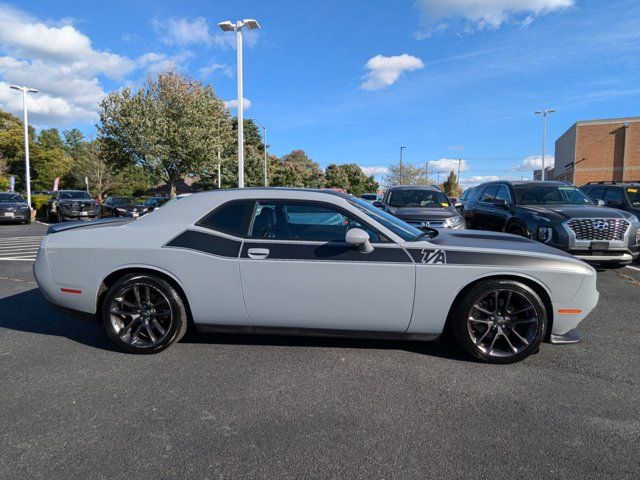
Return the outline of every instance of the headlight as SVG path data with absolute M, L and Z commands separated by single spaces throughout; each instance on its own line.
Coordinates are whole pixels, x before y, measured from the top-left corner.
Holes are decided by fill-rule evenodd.
M 636 245 L 639 245 L 640 243 L 640 225 L 636 230 Z
M 553 234 L 553 229 L 550 227 L 538 227 L 537 231 L 536 232 L 536 239 L 541 242 L 546 243 L 547 243 L 552 240 Z
M 121 213 L 127 213 L 125 209 L 121 208 L 116 208 L 116 212 L 117 211 Z
M 61 208 L 66 209 L 71 209 L 72 205 L 67 203 L 61 203 L 60 206 Z
M 446 219 L 443 224 L 444 229 L 445 228 L 457 228 L 461 226 L 463 222 L 463 218 L 460 216 L 454 216 L 456 217 L 451 217 Z

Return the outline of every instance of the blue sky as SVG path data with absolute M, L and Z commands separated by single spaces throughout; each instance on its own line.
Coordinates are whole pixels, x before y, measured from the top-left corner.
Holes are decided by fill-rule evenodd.
M 217 21 L 256 17 L 263 29 L 245 39 L 245 96 L 251 103 L 244 116 L 257 119 L 267 126 L 271 151 L 279 156 L 299 147 L 321 164 L 353 162 L 376 174 L 398 159 L 400 145 L 407 147 L 403 158 L 418 165 L 430 162 L 430 172 L 446 171 L 456 157 L 464 158 L 463 182 L 469 184 L 489 178 L 528 178 L 540 155 L 541 121 L 532 111 L 542 108 L 556 108 L 549 122 L 548 151 L 553 155 L 553 141 L 577 120 L 640 115 L 640 2 L 634 0 L 476 0 L 264 1 L 64 1 L 27 1 L 0 4 L 0 107 L 20 114 L 18 93 L 7 88 L 11 82 L 38 88 L 42 92 L 30 100 L 33 121 L 38 127 L 79 128 L 88 133 L 95 131 L 97 104 L 104 94 L 125 85 L 139 86 L 147 74 L 170 66 L 213 85 L 219 97 L 229 101 L 236 96 L 234 37 L 217 29 Z

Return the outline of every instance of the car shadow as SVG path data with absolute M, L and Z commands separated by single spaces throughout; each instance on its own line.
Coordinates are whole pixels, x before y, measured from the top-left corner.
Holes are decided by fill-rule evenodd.
M 48 303 L 38 289 L 34 288 L 30 290 L 0 299 L 0 328 L 4 328 L 23 332 L 62 337 L 88 346 L 105 350 L 121 352 L 108 338 L 103 330 L 99 325 L 76 319 L 58 312 Z
M 122 353 L 109 339 L 101 326 L 74 318 L 59 312 L 49 305 L 38 289 L 34 288 L 30 290 L 0 299 L 0 328 L 44 335 L 64 337 L 81 344 L 95 348 Z M 413 341 L 318 337 L 308 336 L 266 335 L 218 333 L 201 333 L 191 327 L 181 342 L 189 344 L 208 344 L 305 347 L 393 350 L 403 350 L 408 352 L 461 361 L 471 361 L 451 341 L 443 340 L 428 342 Z

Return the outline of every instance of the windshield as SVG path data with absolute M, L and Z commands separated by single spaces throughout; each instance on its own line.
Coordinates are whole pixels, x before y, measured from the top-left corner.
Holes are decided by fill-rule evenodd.
M 360 198 L 364 199 L 365 200 L 374 201 L 378 199 L 377 194 L 362 194 Z
M 0 202 L 8 203 L 23 202 L 25 202 L 24 201 L 20 195 L 11 193 L 0 193 Z
M 632 206 L 640 206 L 640 187 L 630 187 L 626 189 L 626 191 L 627 199 Z
M 416 189 L 414 190 L 404 188 L 391 190 L 388 199 L 388 205 L 401 208 L 441 208 L 450 206 L 448 199 L 441 191 L 437 190 Z
M 595 203 L 576 187 L 570 186 L 545 185 L 521 186 L 517 185 L 513 187 L 516 199 L 516 203 L 520 205 L 592 205 Z
M 113 205 L 116 206 L 128 205 L 132 205 L 137 203 L 133 198 L 129 197 L 115 197 L 113 200 Z
M 415 241 L 425 236 L 425 232 L 409 225 L 396 217 L 385 212 L 360 199 L 350 198 L 348 202 L 376 221 L 384 226 L 404 240 L 407 241 Z M 430 231 L 426 234 L 431 234 L 431 238 L 438 234 L 434 231 Z
M 60 199 L 90 199 L 90 198 L 89 194 L 85 191 L 60 191 L 59 196 Z

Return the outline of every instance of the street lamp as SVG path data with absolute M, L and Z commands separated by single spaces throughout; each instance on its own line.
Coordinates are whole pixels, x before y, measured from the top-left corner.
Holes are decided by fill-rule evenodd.
M 402 162 L 403 156 L 403 150 L 407 148 L 405 146 L 401 146 L 400 149 L 400 153 L 399 172 L 399 182 L 401 186 L 403 182 Z
M 27 98 L 27 93 L 38 93 L 37 89 L 22 86 L 12 85 L 9 88 L 21 91 L 23 95 L 23 116 L 24 132 L 25 154 L 25 178 L 27 198 L 27 203 L 31 209 L 31 195 L 30 174 L 29 151 L 28 128 Z
M 546 138 L 547 122 L 547 114 L 556 112 L 554 109 L 546 109 L 542 110 L 536 111 L 533 113 L 537 115 L 542 115 L 543 119 L 542 147 L 542 168 L 541 179 L 542 181 L 546 180 L 546 172 L 545 149 Z
M 242 31 L 245 27 L 250 30 L 261 28 L 259 24 L 255 19 L 238 20 L 234 25 L 231 21 L 220 22 L 218 25 L 224 32 L 236 31 L 237 68 L 237 110 L 238 132 L 238 188 L 244 188 L 244 145 L 243 122 L 243 72 L 242 68 L 243 64 L 242 57 Z
M 264 187 L 268 186 L 267 165 L 267 128 L 258 120 L 254 118 L 254 120 L 263 130 L 263 134 L 264 156 Z

